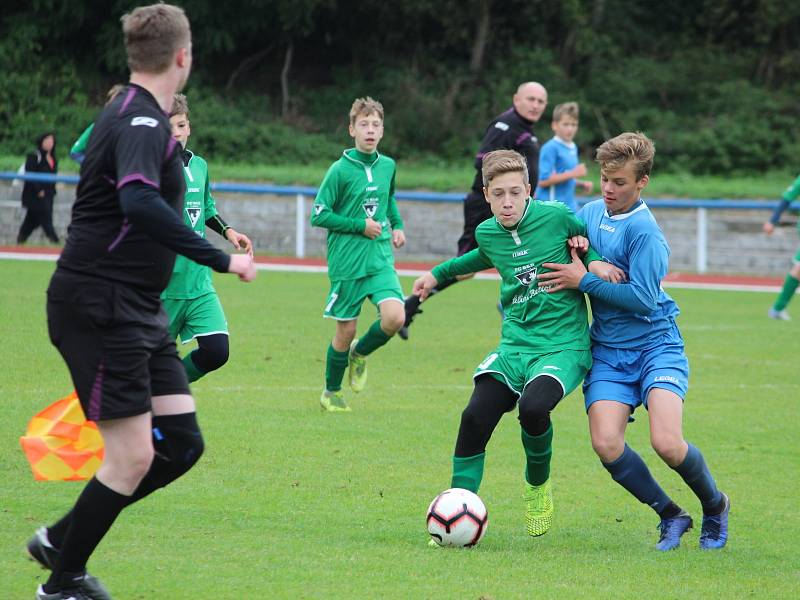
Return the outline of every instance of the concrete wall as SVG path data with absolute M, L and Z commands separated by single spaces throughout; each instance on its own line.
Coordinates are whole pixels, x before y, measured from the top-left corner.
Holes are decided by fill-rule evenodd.
M 794 227 L 781 228 L 770 238 L 761 233 L 761 225 L 770 215 L 765 211 L 730 211 L 708 210 L 708 272 L 776 276 L 786 274 L 799 242 Z M 251 237 L 258 251 L 265 253 L 294 256 L 295 249 L 296 200 L 294 196 L 221 193 L 215 195 L 219 211 L 230 224 Z M 400 209 L 406 224 L 407 246 L 396 253 L 398 260 L 437 260 L 453 256 L 463 223 L 461 203 L 442 203 L 399 201 Z M 671 271 L 696 271 L 696 210 L 659 209 L 653 210 L 672 248 Z M 24 213 L 19 201 L 20 191 L 6 182 L 0 182 L 0 246 L 13 244 Z M 54 213 L 54 224 L 60 236 L 65 234 L 75 187 L 59 184 Z M 305 203 L 306 256 L 325 256 L 325 230 L 309 227 L 311 197 Z M 28 242 L 34 245 L 47 243 L 41 231 L 37 230 Z M 223 240 L 211 232 L 208 239 L 217 243 Z

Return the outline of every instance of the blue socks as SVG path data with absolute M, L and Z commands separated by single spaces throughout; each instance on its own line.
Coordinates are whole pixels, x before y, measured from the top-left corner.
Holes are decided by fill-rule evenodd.
M 721 492 L 717 489 L 715 481 L 709 470 L 701 452 L 691 444 L 688 444 L 688 452 L 683 462 L 674 469 L 682 478 L 700 500 L 704 514 L 711 515 L 719 513 L 723 498 Z
M 664 491 L 655 480 L 641 457 L 626 444 L 622 456 L 610 463 L 602 463 L 614 480 L 622 486 L 641 502 L 648 505 L 661 515 L 666 512 L 675 512 L 671 508 L 675 506 Z

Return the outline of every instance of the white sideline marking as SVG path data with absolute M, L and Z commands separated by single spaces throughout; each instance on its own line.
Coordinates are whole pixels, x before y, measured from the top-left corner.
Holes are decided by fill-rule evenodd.
M 715 283 L 681 282 L 664 281 L 662 285 L 667 288 L 712 290 L 717 291 L 760 292 L 775 293 L 780 291 L 781 286 L 731 284 Z M 255 268 L 264 271 L 310 273 L 327 273 L 327 267 L 323 265 L 304 265 L 275 263 L 271 264 L 257 263 Z M 55 261 L 59 255 L 55 253 L 40 254 L 20 252 L 0 252 L 0 259 L 10 260 Z M 415 269 L 398 269 L 397 271 L 400 276 L 418 277 L 426 271 Z M 475 279 L 488 280 L 499 280 L 499 275 L 492 273 L 478 273 Z

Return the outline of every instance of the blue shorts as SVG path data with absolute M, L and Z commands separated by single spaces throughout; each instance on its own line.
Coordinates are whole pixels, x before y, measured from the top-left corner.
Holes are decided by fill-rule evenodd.
M 611 400 L 629 405 L 632 413 L 640 404 L 647 408 L 647 395 L 652 388 L 666 389 L 673 392 L 683 399 L 688 389 L 689 366 L 680 334 L 676 331 L 669 333 L 663 342 L 651 348 L 643 350 L 628 350 L 595 344 L 592 348 L 593 363 L 584 381 L 583 388 L 586 411 L 597 400 Z

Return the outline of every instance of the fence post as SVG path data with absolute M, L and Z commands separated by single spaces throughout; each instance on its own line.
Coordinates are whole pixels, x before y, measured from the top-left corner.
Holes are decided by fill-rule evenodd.
M 697 210 L 697 254 L 696 258 L 697 262 L 697 273 L 706 273 L 708 265 L 707 262 L 707 209 L 700 206 Z
M 296 199 L 296 235 L 295 254 L 297 258 L 305 258 L 305 198 L 303 194 L 297 194 Z

